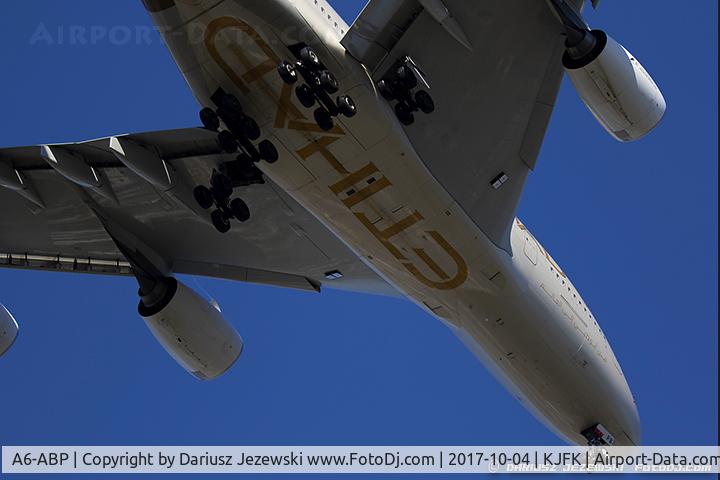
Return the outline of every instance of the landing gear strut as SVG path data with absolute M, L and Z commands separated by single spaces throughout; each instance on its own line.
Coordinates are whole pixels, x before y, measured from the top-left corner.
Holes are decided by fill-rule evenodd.
M 394 107 L 395 115 L 402 124 L 408 126 L 413 124 L 415 120 L 415 112 L 419 111 L 425 114 L 434 113 L 435 105 L 433 98 L 427 91 L 420 89 L 414 91 L 417 87 L 419 82 L 416 74 L 414 62 L 409 58 L 405 58 L 387 75 L 377 83 L 378 93 L 390 103 L 397 101 Z
M 279 154 L 274 144 L 269 139 L 262 140 L 257 145 L 253 143 L 261 137 L 261 131 L 256 121 L 245 113 L 237 97 L 226 93 L 220 88 L 210 97 L 216 108 L 205 107 L 200 112 L 200 120 L 206 129 L 217 132 L 218 145 L 224 153 L 239 153 L 234 161 L 224 162 L 214 169 L 210 181 L 210 187 L 199 185 L 193 191 L 195 199 L 199 206 L 205 210 L 215 207 L 210 216 L 214 226 L 221 233 L 227 233 L 231 227 L 230 220 L 234 218 L 240 222 L 246 222 L 250 217 L 250 212 L 246 203 L 240 198 L 231 199 L 235 188 L 266 183 L 262 173 L 255 164 L 263 160 L 272 164 L 278 160 Z M 227 129 L 222 129 L 223 123 Z
M 337 78 L 324 65 L 315 51 L 311 47 L 307 46 L 301 49 L 298 55 L 299 61 L 294 62 L 284 61 L 277 67 L 278 74 L 287 85 L 296 85 L 301 78 L 304 82 L 295 87 L 295 93 L 300 103 L 306 108 L 316 107 L 313 113 L 314 118 L 318 126 L 325 131 L 333 130 L 334 124 L 333 118 L 342 115 L 348 118 L 355 116 L 357 112 L 357 108 L 352 98 L 348 95 L 340 95 L 333 100 L 331 96 L 337 93 L 340 88 Z

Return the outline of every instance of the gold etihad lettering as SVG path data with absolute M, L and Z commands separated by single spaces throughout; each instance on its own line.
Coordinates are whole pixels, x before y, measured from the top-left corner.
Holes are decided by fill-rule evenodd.
M 314 154 L 317 153 L 321 154 L 334 170 L 338 173 L 343 175 L 350 174 L 334 155 L 326 148 L 337 141 L 340 137 L 323 136 L 310 143 L 296 152 L 301 158 L 305 161 Z M 338 192 L 333 192 L 337 194 Z
M 412 275 L 423 284 L 432 289 L 447 290 L 458 288 L 466 281 L 468 274 L 467 264 L 462 256 L 445 238 L 440 232 L 433 230 L 424 232 L 455 263 L 456 271 L 452 278 L 424 248 L 410 248 L 438 280 L 431 279 L 416 266 L 403 252 L 403 248 L 392 241 L 405 232 L 421 224 L 425 220 L 420 212 L 415 211 L 393 224 L 382 229 L 376 226 L 366 214 L 352 209 L 393 185 L 372 162 L 354 172 L 348 172 L 338 158 L 328 148 L 347 134 L 338 124 L 328 132 L 322 131 L 316 123 L 308 120 L 292 100 L 292 86 L 285 84 L 278 93 L 265 78 L 281 61 L 266 41 L 247 23 L 232 17 L 220 17 L 209 23 L 204 39 L 205 45 L 211 56 L 237 88 L 244 94 L 249 94 L 249 84 L 255 85 L 276 102 L 277 108 L 274 124 L 275 128 L 292 130 L 308 134 L 316 134 L 307 145 L 295 152 L 304 162 L 318 154 L 342 178 L 328 187 L 360 222 L 401 264 Z M 266 56 L 266 60 L 256 64 L 237 44 L 229 44 L 229 51 L 246 71 L 241 75 L 222 55 L 217 45 L 217 36 L 228 29 L 234 29 L 246 35 Z M 362 188 L 356 186 L 362 184 Z
M 384 176 L 357 191 L 353 189 L 351 194 L 342 201 L 350 209 L 384 189 L 393 185 Z M 339 182 L 329 187 L 333 193 L 337 196 L 361 182 L 375 173 L 380 173 L 379 169 L 372 163 L 369 164 L 354 173 L 350 174 Z

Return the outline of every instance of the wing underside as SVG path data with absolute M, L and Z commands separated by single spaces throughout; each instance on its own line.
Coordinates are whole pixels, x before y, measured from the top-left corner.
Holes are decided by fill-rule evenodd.
M 399 64 L 413 65 L 420 78 L 420 87 L 432 95 L 437 109 L 430 115 L 415 113 L 415 123 L 406 129 L 407 136 L 430 171 L 465 211 L 496 245 L 510 251 L 509 235 L 526 179 L 536 162 L 562 80 L 563 27 L 545 1 L 535 0 L 469 1 L 463 0 L 371 0 L 342 41 L 347 50 L 371 71 L 374 80 L 391 79 Z M 571 0 L 574 7 L 581 7 L 582 0 Z
M 212 227 L 208 213 L 193 203 L 192 186 L 207 183 L 215 166 L 231 159 L 219 150 L 213 132 L 192 128 L 127 135 L 116 137 L 133 142 L 164 161 L 177 180 L 177 186 L 167 190 L 145 180 L 129 169 L 110 149 L 110 137 L 84 142 L 51 146 L 52 150 L 70 154 L 92 168 L 103 185 L 102 189 L 85 188 L 63 176 L 42 156 L 40 146 L 0 148 L 0 183 L 15 188 L 0 188 L 0 267 L 37 269 L 130 276 L 132 270 L 106 229 L 107 222 L 98 218 L 97 209 L 162 256 L 173 272 L 206 276 L 315 291 L 324 286 L 345 290 L 396 296 L 395 290 L 366 266 L 319 222 L 281 189 L 268 180 L 237 189 L 251 209 L 252 218 L 244 224 L 236 223 L 229 233 L 221 234 Z M 11 184 L 13 174 L 22 179 L 23 189 Z

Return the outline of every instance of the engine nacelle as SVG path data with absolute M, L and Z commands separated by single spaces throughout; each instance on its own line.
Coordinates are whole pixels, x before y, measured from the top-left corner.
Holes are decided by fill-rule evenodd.
M 146 298 L 140 301 L 138 311 L 155 337 L 170 355 L 187 371 L 202 380 L 211 380 L 221 375 L 231 367 L 241 354 L 243 347 L 242 339 L 234 328 L 223 316 L 220 311 L 194 291 L 175 279 L 170 278 L 165 281 L 163 294 L 146 307 Z
M 0 358 L 6 352 L 7 352 L 14 342 L 18 334 L 19 328 L 17 323 L 10 312 L 0 303 Z
M 627 142 L 639 139 L 655 128 L 665 114 L 666 103 L 659 89 L 649 74 L 633 55 L 601 30 L 588 31 L 588 40 L 594 40 L 594 47 L 586 54 L 579 58 L 574 57 L 570 48 L 563 57 L 563 64 L 580 97 L 601 125 L 617 140 Z

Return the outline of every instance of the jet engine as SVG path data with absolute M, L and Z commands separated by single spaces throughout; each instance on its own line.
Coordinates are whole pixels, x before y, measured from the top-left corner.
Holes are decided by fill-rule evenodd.
M 139 313 L 155 337 L 169 354 L 187 371 L 202 380 L 211 380 L 226 372 L 237 360 L 243 348 L 242 339 L 230 323 L 226 320 L 218 309 L 191 289 L 173 278 L 163 278 L 146 295 L 141 287 L 141 300 L 138 307 Z
M 0 303 L 0 358 L 6 352 L 7 352 L 14 342 L 18 334 L 19 328 L 17 323 L 9 311 Z
M 587 30 L 585 31 L 570 31 L 566 45 L 567 49 L 563 57 L 563 64 L 580 97 L 601 125 L 617 140 L 627 142 L 639 139 L 654 129 L 663 117 L 666 107 L 666 102 L 654 81 L 637 59 L 621 45 L 601 30 Z

